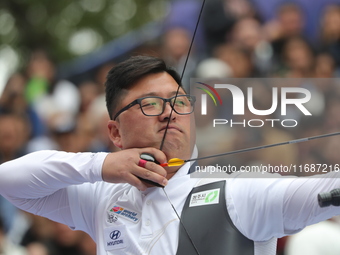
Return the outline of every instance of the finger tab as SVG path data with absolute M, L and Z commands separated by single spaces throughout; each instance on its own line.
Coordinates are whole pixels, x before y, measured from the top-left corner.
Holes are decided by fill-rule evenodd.
M 138 167 L 139 166 L 145 168 L 145 166 L 147 162 L 147 160 L 141 159 L 139 159 Z
M 154 157 L 152 154 L 148 153 L 142 153 L 140 156 L 140 158 L 147 161 L 157 163 L 155 164 L 160 164 Z

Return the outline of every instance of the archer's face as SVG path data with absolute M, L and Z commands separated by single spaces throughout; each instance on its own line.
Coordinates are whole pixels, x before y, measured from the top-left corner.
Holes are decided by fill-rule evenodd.
M 116 146 L 123 149 L 134 148 L 153 147 L 159 149 L 171 111 L 170 103 L 166 103 L 164 113 L 158 116 L 145 116 L 142 112 L 138 104 L 123 112 L 119 116 L 115 121 L 109 121 L 110 138 Z M 173 110 L 162 151 L 166 154 L 168 159 L 176 157 L 185 159 L 190 158 L 193 146 L 195 142 L 195 134 L 193 114 L 183 115 L 179 115 Z M 147 96 L 156 96 L 164 98 L 169 98 L 175 96 L 178 86 L 175 80 L 167 73 L 162 73 L 150 74 L 141 79 L 130 88 L 117 109 L 121 109 L 136 99 Z M 186 94 L 181 87 L 178 94 Z

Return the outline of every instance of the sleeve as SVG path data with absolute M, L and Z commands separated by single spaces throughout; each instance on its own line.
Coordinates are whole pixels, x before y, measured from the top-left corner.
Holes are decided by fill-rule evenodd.
M 284 206 L 283 210 L 284 222 L 284 234 L 290 235 L 298 232 L 308 225 L 314 224 L 340 214 L 340 207 L 331 206 L 322 208 L 318 205 L 317 197 L 318 193 L 327 192 L 340 187 L 340 177 L 339 173 L 333 172 L 322 176 L 324 177 L 317 176 L 306 178 L 295 178 L 288 184 L 284 194 L 283 201 Z
M 16 206 L 23 210 L 36 214 L 67 225 L 74 229 L 75 224 L 71 214 L 69 196 L 73 189 L 71 187 L 85 183 L 94 183 L 97 181 L 102 181 L 101 171 L 102 165 L 107 153 L 71 153 L 52 151 L 39 151 L 27 155 L 12 161 L 0 165 L 0 194 Z
M 254 175 L 253 178 L 245 178 L 239 177 L 228 181 L 227 188 L 227 205 L 228 211 L 233 222 L 240 232 L 250 239 L 257 241 L 266 241 L 274 237 L 278 238 L 287 235 L 293 234 L 298 232 L 307 226 L 330 218 L 340 214 L 340 207 L 333 206 L 324 208 L 319 207 L 317 199 L 317 195 L 322 192 L 327 192 L 335 188 L 340 188 L 340 178 L 339 173 L 330 173 L 320 177 L 282 177 L 277 174 L 266 174 L 265 179 Z

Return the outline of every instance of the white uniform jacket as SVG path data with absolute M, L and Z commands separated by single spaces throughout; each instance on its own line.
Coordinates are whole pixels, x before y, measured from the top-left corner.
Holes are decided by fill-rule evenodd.
M 101 173 L 102 165 L 107 153 L 69 153 L 53 151 L 39 151 L 0 165 L 0 194 L 6 198 L 18 207 L 34 214 L 40 215 L 65 224 L 76 230 L 84 230 L 97 242 L 97 255 L 112 254 L 155 254 L 172 255 L 176 254 L 179 234 L 179 221 L 175 213 L 161 188 L 149 188 L 144 193 L 129 184 L 114 184 L 103 182 Z M 255 254 L 275 254 L 275 239 L 280 237 L 298 232 L 306 226 L 329 218 L 340 213 L 340 207 L 334 207 L 320 208 L 317 201 L 317 193 L 326 192 L 340 187 L 340 175 L 336 173 L 329 173 L 325 178 L 283 178 L 276 174 L 269 178 L 236 178 L 243 174 L 237 173 L 226 179 L 226 202 L 228 211 L 234 224 L 244 236 L 255 241 Z M 187 196 L 194 186 L 211 181 L 192 178 L 187 173 L 190 166 L 188 162 L 171 178 L 165 190 L 176 210 L 180 215 Z

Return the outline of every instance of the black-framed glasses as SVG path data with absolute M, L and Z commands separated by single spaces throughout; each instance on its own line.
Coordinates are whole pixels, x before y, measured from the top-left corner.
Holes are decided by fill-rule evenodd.
M 167 99 L 160 97 L 154 96 L 150 96 L 136 99 L 126 106 L 117 112 L 113 119 L 114 120 L 123 112 L 127 110 L 133 106 L 139 104 L 141 110 L 144 115 L 149 116 L 157 116 L 161 115 L 164 111 L 166 102 L 169 102 L 171 107 L 176 113 L 180 115 L 184 115 L 192 113 L 194 109 L 194 104 L 196 100 L 195 96 L 187 95 L 178 95 Z

